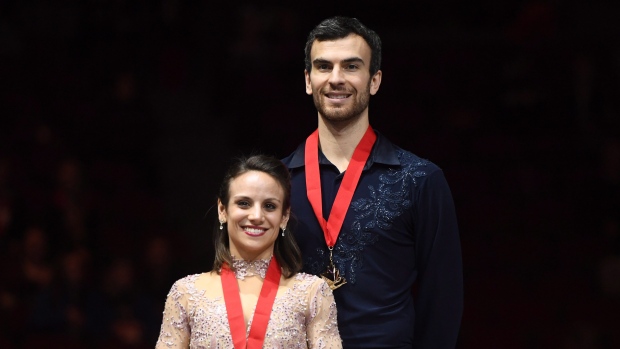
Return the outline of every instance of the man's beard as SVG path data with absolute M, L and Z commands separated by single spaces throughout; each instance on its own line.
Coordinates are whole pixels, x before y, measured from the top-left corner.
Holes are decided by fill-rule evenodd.
M 352 105 L 349 105 L 341 107 L 326 106 L 325 95 L 316 91 L 313 95 L 313 100 L 316 108 L 321 116 L 325 119 L 332 122 L 339 123 L 348 122 L 357 119 L 361 114 L 369 105 L 370 91 L 370 80 L 366 88 L 366 89 L 355 95 Z

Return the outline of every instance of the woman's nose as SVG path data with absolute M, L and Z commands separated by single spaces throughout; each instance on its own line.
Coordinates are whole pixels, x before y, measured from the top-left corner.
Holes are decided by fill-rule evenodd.
M 264 217 L 263 212 L 260 206 L 258 205 L 254 205 L 256 206 L 252 207 L 248 217 L 251 221 L 262 221 L 262 220 Z

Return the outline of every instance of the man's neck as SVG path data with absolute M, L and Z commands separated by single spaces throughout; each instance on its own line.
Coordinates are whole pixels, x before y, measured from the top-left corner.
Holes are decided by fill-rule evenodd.
M 341 173 L 345 171 L 352 157 L 356 147 L 364 135 L 369 125 L 368 117 L 365 115 L 347 123 L 333 123 L 325 120 L 319 116 L 319 142 L 321 150 L 328 160 L 337 167 Z

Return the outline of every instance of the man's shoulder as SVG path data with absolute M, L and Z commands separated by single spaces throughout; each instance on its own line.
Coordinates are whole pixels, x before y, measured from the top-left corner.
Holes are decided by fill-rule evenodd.
M 295 154 L 295 152 L 292 153 L 281 159 L 282 163 L 283 162 L 288 168 Z
M 385 159 L 396 159 L 400 167 L 415 170 L 425 171 L 429 173 L 441 170 L 438 165 L 431 161 L 399 146 L 395 144 L 383 136 L 381 139 L 380 149 L 377 149 L 377 154 L 374 161 L 378 163 L 386 162 L 384 163 L 389 164 L 389 160 L 382 160 Z
M 372 166 L 374 168 L 373 175 L 383 183 L 393 184 L 398 183 L 408 183 L 407 187 L 413 190 L 425 190 L 425 188 L 432 188 L 445 183 L 445 177 L 441 168 L 433 162 L 412 152 L 392 144 L 394 155 L 398 164 L 376 164 Z
M 420 156 L 410 151 L 398 147 L 398 156 L 401 166 L 408 167 L 414 167 L 422 169 L 422 168 L 431 171 L 441 170 L 437 164 L 426 158 Z
M 280 160 L 285 164 L 286 167 L 290 169 L 299 167 L 304 166 L 304 148 L 305 142 L 302 142 L 292 153 L 285 157 Z

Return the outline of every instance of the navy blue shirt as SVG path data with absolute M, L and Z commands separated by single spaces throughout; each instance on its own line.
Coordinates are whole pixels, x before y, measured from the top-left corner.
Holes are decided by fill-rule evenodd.
M 344 348 L 455 348 L 463 309 L 462 265 L 458 227 L 451 193 L 441 169 L 434 164 L 398 147 L 377 132 L 377 138 L 353 197 L 333 252 L 334 263 L 348 282 L 334 291 L 338 312 L 338 322 Z M 303 254 L 305 272 L 318 275 L 325 271 L 329 261 L 329 254 L 323 233 L 307 198 L 305 179 L 304 143 L 283 161 L 290 170 L 292 178 L 292 228 Z M 324 218 L 328 219 L 336 195 L 344 175 L 319 150 L 319 158 Z

